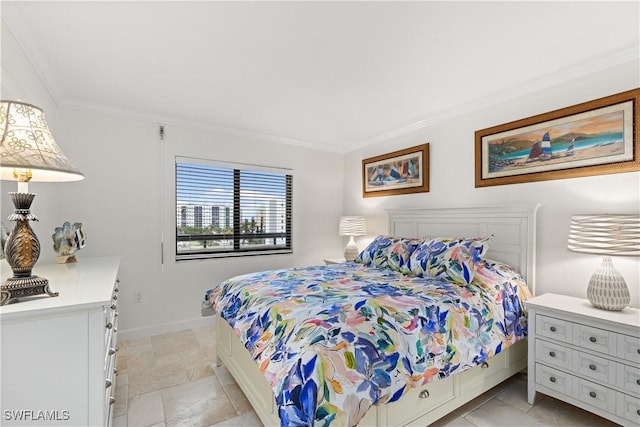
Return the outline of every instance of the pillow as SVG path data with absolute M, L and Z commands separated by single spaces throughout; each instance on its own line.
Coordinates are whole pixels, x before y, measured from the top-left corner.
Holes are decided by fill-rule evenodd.
M 361 252 L 355 260 L 355 262 L 360 262 L 367 266 L 382 268 L 388 268 L 397 271 L 402 271 L 408 263 L 412 252 L 421 242 L 421 240 L 407 238 L 379 235 Z
M 413 274 L 417 276 L 423 276 L 427 275 L 465 285 L 471 283 L 478 265 L 488 250 L 491 237 L 483 238 L 427 238 L 411 254 L 409 261 L 401 271 L 406 274 Z

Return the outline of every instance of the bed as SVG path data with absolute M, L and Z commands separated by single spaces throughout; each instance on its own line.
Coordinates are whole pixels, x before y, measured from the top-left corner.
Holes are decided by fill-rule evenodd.
M 535 227 L 537 206 L 502 206 L 446 209 L 388 209 L 388 236 L 404 236 L 393 240 L 381 235 L 360 255 L 360 262 L 253 273 L 229 279 L 209 292 L 207 298 L 216 309 L 217 359 L 229 369 L 265 426 L 288 425 L 340 425 L 387 426 L 428 425 L 526 367 L 526 319 L 522 301 L 535 292 Z M 461 250 L 471 261 L 444 265 L 424 262 L 435 253 L 459 256 Z M 450 240 L 435 236 L 465 236 Z

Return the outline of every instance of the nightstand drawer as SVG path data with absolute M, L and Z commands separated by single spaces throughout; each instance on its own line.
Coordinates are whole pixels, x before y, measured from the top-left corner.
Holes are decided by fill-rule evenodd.
M 619 334 L 617 340 L 617 351 L 616 355 L 621 358 L 629 361 L 635 363 L 640 363 L 640 338 L 634 337 L 632 336 Z
M 590 354 L 577 351 L 572 351 L 572 370 L 580 375 L 598 382 L 615 386 L 616 384 L 616 362 L 598 356 L 594 356 Z
M 558 344 L 538 339 L 535 342 L 535 360 L 554 366 L 562 368 L 568 368 L 570 355 L 571 350 Z
M 587 404 L 613 414 L 615 414 L 616 402 L 616 397 L 618 393 L 614 390 L 583 379 L 577 378 L 574 380 L 575 387 L 574 394 L 577 399 Z
M 570 342 L 571 338 L 571 326 L 570 322 L 550 317 L 540 315 L 536 315 L 536 333 L 541 336 L 547 337 L 553 339 L 563 342 Z
M 578 324 L 573 325 L 574 332 L 573 343 L 575 345 L 605 354 L 615 355 L 616 347 L 616 334 L 605 330 Z
M 571 394 L 571 381 L 572 377 L 566 373 L 547 366 L 536 363 L 536 383 L 553 390 L 563 394 Z
M 618 364 L 617 371 L 617 386 L 624 390 L 637 396 L 640 396 L 640 368 L 638 368 L 622 364 Z
M 621 395 L 622 398 L 618 399 L 618 410 L 617 415 L 625 419 L 630 421 L 636 425 L 640 425 L 640 403 L 639 399 L 626 395 Z

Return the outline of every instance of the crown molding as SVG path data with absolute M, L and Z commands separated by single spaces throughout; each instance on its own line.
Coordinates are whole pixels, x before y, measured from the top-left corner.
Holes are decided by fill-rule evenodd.
M 588 75 L 619 65 L 640 60 L 640 44 L 636 44 L 607 55 L 589 60 L 541 77 L 495 93 L 455 107 L 402 127 L 362 140 L 345 145 L 343 152 L 348 152 L 385 141 L 470 113 L 511 100 Z

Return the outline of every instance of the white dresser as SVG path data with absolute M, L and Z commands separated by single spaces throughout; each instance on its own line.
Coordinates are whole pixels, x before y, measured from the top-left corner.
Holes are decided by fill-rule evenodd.
M 58 297 L 42 296 L 0 307 L 1 359 L 0 381 L 1 385 L 0 406 L 2 410 L 0 424 L 4 426 L 22 425 L 71 426 L 101 426 L 110 424 L 115 392 L 115 354 L 117 347 L 117 306 L 119 257 L 81 258 L 77 264 L 36 265 L 33 273 L 48 279 L 52 290 L 61 293 Z M 3 261 L 2 280 L 11 275 L 8 265 Z
M 524 303 L 529 313 L 528 398 L 530 404 L 534 403 L 536 392 L 540 392 L 582 408 L 623 425 L 640 426 L 640 309 L 627 308 L 619 312 L 606 311 L 594 308 L 587 300 L 554 294 L 544 294 Z

